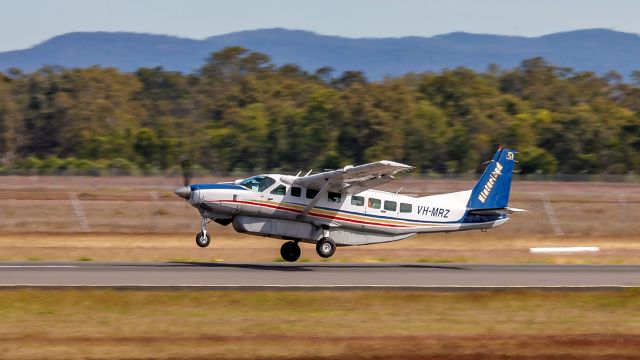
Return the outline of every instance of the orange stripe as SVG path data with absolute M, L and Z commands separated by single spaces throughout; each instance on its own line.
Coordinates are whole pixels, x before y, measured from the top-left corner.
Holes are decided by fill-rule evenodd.
M 384 226 L 396 228 L 407 228 L 412 226 L 401 225 L 397 225 L 375 222 L 359 220 L 347 218 L 340 216 L 330 216 L 321 214 L 314 212 L 310 212 L 309 215 L 322 218 L 331 219 L 335 219 L 350 222 L 362 224 L 372 225 L 379 226 Z M 273 205 L 250 201 L 232 200 L 220 200 L 219 202 L 231 202 L 247 204 L 255 206 L 260 206 L 279 210 L 283 210 L 301 214 L 303 211 L 282 206 L 278 205 Z M 217 202 L 219 201 L 210 201 L 213 202 Z

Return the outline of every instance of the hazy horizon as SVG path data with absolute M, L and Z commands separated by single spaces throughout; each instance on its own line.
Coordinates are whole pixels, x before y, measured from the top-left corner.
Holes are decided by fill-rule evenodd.
M 352 38 L 379 38 L 413 36 L 428 37 L 454 32 L 514 36 L 535 37 L 553 33 L 577 30 L 599 28 L 636 34 L 640 33 L 640 27 L 635 14 L 640 13 L 640 2 L 628 0 L 613 0 L 606 3 L 594 0 L 570 0 L 559 2 L 548 0 L 533 2 L 522 0 L 505 1 L 495 0 L 475 1 L 471 0 L 437 1 L 404 0 L 393 3 L 380 0 L 354 0 L 347 2 L 336 0 L 315 1 L 279 0 L 264 2 L 253 0 L 241 0 L 231 3 L 218 1 L 188 0 L 178 3 L 168 0 L 139 0 L 134 2 L 122 0 L 97 0 L 89 2 L 81 0 L 25 0 L 5 6 L 5 16 L 0 25 L 0 52 L 28 48 L 54 37 L 71 32 L 129 32 L 168 35 L 185 38 L 198 39 L 240 31 L 274 28 L 311 31 L 319 34 Z

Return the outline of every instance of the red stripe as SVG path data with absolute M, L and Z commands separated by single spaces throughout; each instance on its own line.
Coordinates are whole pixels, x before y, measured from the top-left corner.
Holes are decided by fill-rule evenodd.
M 371 225 L 392 227 L 397 228 L 404 228 L 410 226 L 399 225 L 395 225 L 373 222 L 368 221 L 351 219 L 337 216 L 331 216 L 310 212 L 309 215 L 328 219 L 333 219 L 356 223 L 361 224 Z M 221 200 L 219 201 L 208 201 L 211 202 L 231 202 L 247 204 L 256 206 L 260 206 L 274 209 L 288 211 L 300 214 L 304 212 L 299 210 L 279 206 L 249 201 L 235 200 Z

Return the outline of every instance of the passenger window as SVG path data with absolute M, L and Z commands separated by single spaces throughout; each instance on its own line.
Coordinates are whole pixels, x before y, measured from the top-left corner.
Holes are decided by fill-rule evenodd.
M 412 211 L 412 204 L 402 203 L 400 205 L 400 212 L 403 213 L 411 213 Z
M 300 197 L 301 195 L 301 188 L 299 187 L 291 187 L 291 196 L 296 197 Z
M 271 191 L 271 194 L 276 195 L 280 195 L 282 196 L 286 194 L 286 187 L 283 185 L 279 185 Z
M 364 206 L 364 197 L 360 196 L 352 196 L 351 201 L 351 205 L 358 206 Z
M 376 209 L 380 209 L 381 205 L 381 200 L 373 198 L 369 198 L 368 203 L 368 207 L 371 208 Z
M 391 211 L 396 211 L 397 207 L 397 203 L 394 201 L 385 201 L 384 204 L 384 210 Z
M 331 202 L 336 203 L 340 203 L 341 201 L 341 195 L 340 193 L 332 192 L 328 192 L 328 201 Z
M 308 189 L 306 191 L 306 198 L 311 199 L 312 199 L 317 195 L 319 191 L 318 190 Z

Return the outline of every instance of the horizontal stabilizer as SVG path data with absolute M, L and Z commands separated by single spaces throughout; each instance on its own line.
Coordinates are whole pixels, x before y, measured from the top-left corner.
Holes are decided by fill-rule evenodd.
M 507 208 L 493 209 L 481 209 L 471 210 L 470 209 L 469 214 L 474 215 L 500 215 L 525 212 L 527 211 L 523 209 L 513 208 L 505 207 Z

